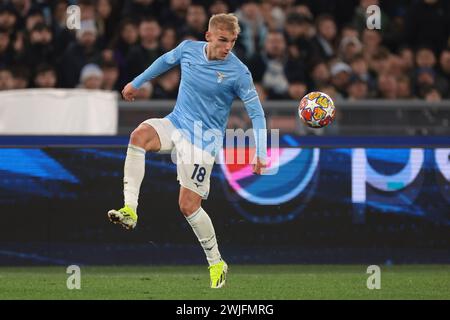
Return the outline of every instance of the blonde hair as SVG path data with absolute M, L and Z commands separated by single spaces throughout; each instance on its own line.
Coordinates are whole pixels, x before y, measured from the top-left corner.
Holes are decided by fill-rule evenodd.
M 217 28 L 226 30 L 236 34 L 239 34 L 241 30 L 238 21 L 238 19 L 234 14 L 230 13 L 228 14 L 222 13 L 220 14 L 216 14 L 211 17 L 209 21 L 208 31 L 209 30 L 210 31 Z

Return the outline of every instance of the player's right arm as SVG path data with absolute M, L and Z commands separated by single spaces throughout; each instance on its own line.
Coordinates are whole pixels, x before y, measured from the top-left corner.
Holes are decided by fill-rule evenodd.
M 138 76 L 131 82 L 126 85 L 122 91 L 122 94 L 125 100 L 129 101 L 133 101 L 136 95 L 138 90 L 145 82 L 149 81 L 179 64 L 180 64 L 183 48 L 189 40 L 184 40 L 186 41 L 181 42 L 177 47 L 161 56 L 156 60 L 142 73 Z

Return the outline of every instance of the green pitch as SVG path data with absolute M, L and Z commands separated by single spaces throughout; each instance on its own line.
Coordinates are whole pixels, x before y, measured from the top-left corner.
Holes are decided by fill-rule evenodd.
M 9 299 L 156 299 L 160 300 L 171 299 L 250 299 L 254 300 L 267 299 L 450 299 L 450 265 L 409 265 L 385 267 L 381 265 L 381 290 L 368 290 L 366 284 L 369 276 L 366 272 L 368 266 L 348 265 L 261 265 L 255 266 L 245 265 L 231 265 L 226 287 L 222 289 L 209 289 L 209 276 L 207 268 L 203 266 L 137 267 L 81 267 L 81 290 L 68 290 L 66 284 L 69 275 L 64 267 L 54 267 L 0 268 L 0 300 Z

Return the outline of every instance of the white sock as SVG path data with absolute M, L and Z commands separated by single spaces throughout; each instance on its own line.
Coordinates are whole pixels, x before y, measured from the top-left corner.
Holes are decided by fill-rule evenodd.
M 221 256 L 219 252 L 218 247 L 217 241 L 213 225 L 211 220 L 207 213 L 200 207 L 197 211 L 190 216 L 186 218 L 188 222 L 191 226 L 205 252 L 209 265 L 218 264 L 221 260 Z
M 145 149 L 139 147 L 131 144 L 128 144 L 127 154 L 124 167 L 124 199 L 125 205 L 129 206 L 136 212 L 138 204 L 138 200 L 140 188 L 145 172 Z

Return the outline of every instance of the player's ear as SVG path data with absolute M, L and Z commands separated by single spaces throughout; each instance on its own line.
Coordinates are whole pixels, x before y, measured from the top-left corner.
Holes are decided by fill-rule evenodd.
M 205 39 L 209 42 L 211 39 L 211 32 L 210 31 L 206 31 L 205 35 Z

